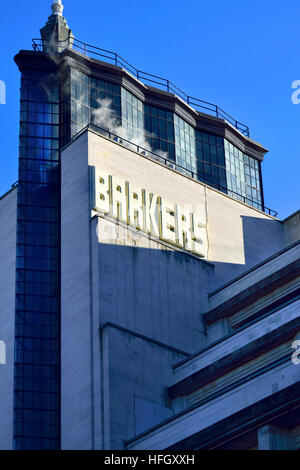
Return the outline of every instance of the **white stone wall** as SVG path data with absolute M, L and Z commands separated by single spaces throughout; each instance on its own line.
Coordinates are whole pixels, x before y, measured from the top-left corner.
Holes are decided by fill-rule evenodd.
M 79 138 L 62 152 L 62 449 L 120 448 L 123 441 L 129 438 L 134 430 L 134 396 L 153 404 L 156 413 L 160 407 L 163 418 L 168 403 L 164 394 L 174 362 L 174 353 L 156 342 L 191 353 L 197 351 L 207 343 L 201 315 L 208 310 L 208 293 L 227 280 L 283 248 L 283 231 L 281 223 L 255 210 L 103 138 L 89 132 Z M 90 221 L 88 165 L 101 168 L 140 187 L 181 205 L 193 203 L 203 205 L 208 217 L 209 259 L 215 266 L 179 251 L 138 231 L 129 229 L 105 218 L 97 217 Z M 99 327 L 108 322 L 130 330 L 133 334 L 121 333 L 113 328 L 106 328 L 101 337 Z M 106 236 L 110 226 L 117 236 L 107 240 Z M 147 337 L 144 341 L 133 333 Z
M 12 449 L 13 441 L 13 388 L 14 366 L 14 329 L 15 307 L 15 296 L 16 242 L 16 221 L 17 199 L 17 189 L 15 189 L 0 201 L 0 341 L 4 341 L 6 352 L 6 365 L 0 365 L 0 450 L 8 450 Z
M 90 449 L 92 445 L 92 431 L 91 427 L 92 417 L 91 392 L 91 325 L 89 242 L 89 202 L 88 179 L 88 162 L 86 136 L 83 136 L 73 148 L 69 147 L 62 159 L 62 202 L 61 213 L 62 227 L 61 250 L 61 323 L 62 359 L 61 385 L 62 397 L 61 401 L 62 409 L 62 449 Z
M 105 170 L 114 176 L 118 176 L 141 188 L 146 189 L 165 198 L 170 201 L 184 206 L 192 203 L 195 207 L 199 204 L 205 208 L 207 218 L 208 250 L 208 260 L 215 264 L 215 288 L 224 283 L 285 247 L 284 230 L 281 222 L 253 208 L 233 199 L 228 196 L 176 172 L 157 162 L 152 161 L 119 145 L 90 132 L 88 137 L 89 157 L 89 164 Z

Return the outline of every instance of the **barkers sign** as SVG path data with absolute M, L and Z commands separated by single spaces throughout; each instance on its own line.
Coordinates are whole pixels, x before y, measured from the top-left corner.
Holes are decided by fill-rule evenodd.
M 136 229 L 144 232 L 203 258 L 207 258 L 207 224 L 205 208 L 204 204 L 190 204 L 180 205 L 169 201 L 145 189 L 140 188 L 119 177 L 111 175 L 109 172 L 90 166 L 91 211 L 108 215 Z

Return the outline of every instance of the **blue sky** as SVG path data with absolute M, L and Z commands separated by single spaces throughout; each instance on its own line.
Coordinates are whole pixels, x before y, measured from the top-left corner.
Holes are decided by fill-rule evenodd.
M 168 78 L 188 94 L 217 104 L 234 117 L 250 127 L 251 137 L 264 145 L 269 151 L 263 164 L 263 176 L 266 205 L 278 211 L 281 220 L 300 208 L 300 160 L 299 156 L 300 140 L 300 105 L 291 103 L 292 82 L 300 79 L 300 5 L 295 2 L 227 0 L 211 0 L 207 2 L 200 0 L 152 0 L 146 3 L 135 0 L 116 0 L 109 2 L 94 0 L 63 0 L 64 13 L 73 32 L 78 39 L 118 53 L 139 69 Z M 51 0 L 10 0 L 1 11 L 1 59 L 0 79 L 6 83 L 7 90 L 6 105 L 0 105 L 1 153 L 0 178 L 0 194 L 4 193 L 17 178 L 19 95 L 19 72 L 13 60 L 14 55 L 21 49 L 31 49 L 31 39 L 39 36 L 39 30 L 45 23 L 50 13 Z

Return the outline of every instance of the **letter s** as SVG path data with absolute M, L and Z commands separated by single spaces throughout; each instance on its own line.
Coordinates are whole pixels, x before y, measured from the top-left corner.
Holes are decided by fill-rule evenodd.
M 292 343 L 292 348 L 297 350 L 293 353 L 292 357 L 292 360 L 293 364 L 298 365 L 300 364 L 300 340 L 297 340 Z
M 299 104 L 300 102 L 300 80 L 297 80 L 292 83 L 292 89 L 296 89 L 292 94 L 292 95 L 291 99 L 293 104 Z

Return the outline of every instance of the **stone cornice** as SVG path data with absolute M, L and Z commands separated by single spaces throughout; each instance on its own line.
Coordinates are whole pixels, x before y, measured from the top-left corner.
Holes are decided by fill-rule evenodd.
M 257 159 L 262 161 L 267 151 L 262 145 L 245 136 L 225 120 L 211 115 L 199 112 L 189 105 L 184 101 L 174 94 L 144 84 L 124 69 L 106 62 L 94 59 L 68 48 L 55 58 L 52 66 L 55 70 L 59 66 L 62 72 L 69 67 L 73 67 L 85 73 L 123 86 L 135 95 L 145 103 L 154 105 L 175 112 L 192 125 L 200 130 L 208 132 L 224 137 L 239 148 L 240 150 Z M 49 69 L 51 60 L 46 54 L 40 52 L 26 51 L 21 51 L 14 59 L 21 70 L 28 68 L 43 68 Z

